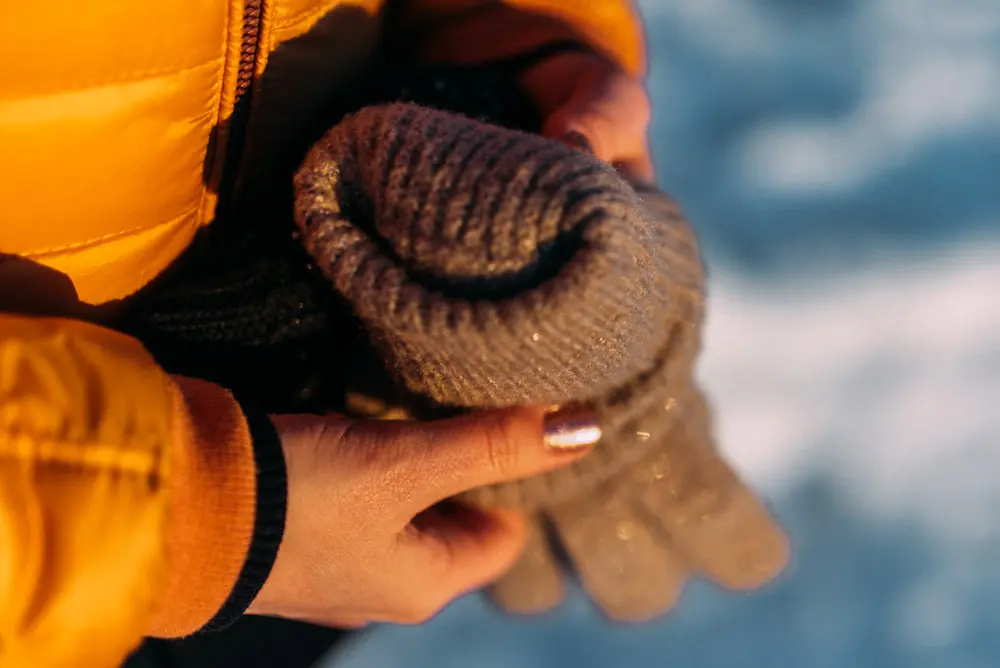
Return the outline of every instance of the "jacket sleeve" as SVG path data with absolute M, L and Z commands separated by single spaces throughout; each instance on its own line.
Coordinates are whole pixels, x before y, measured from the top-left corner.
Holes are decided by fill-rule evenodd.
M 646 48 L 642 22 L 638 10 L 630 0 L 402 0 L 394 21 L 393 45 L 430 62 L 474 63 L 519 54 L 548 43 L 567 41 L 579 41 L 611 59 L 633 76 L 644 77 L 646 68 Z
M 233 397 L 216 385 L 165 375 L 136 340 L 78 321 L 0 315 L 0 667 L 117 666 L 144 635 L 179 636 L 196 631 L 225 609 L 252 559 L 260 472 L 247 422 Z

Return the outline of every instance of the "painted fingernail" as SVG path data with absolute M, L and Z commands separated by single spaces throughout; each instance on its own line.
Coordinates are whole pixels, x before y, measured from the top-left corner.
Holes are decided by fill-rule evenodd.
M 593 446 L 600 440 L 602 433 L 595 414 L 590 410 L 575 408 L 546 414 L 544 418 L 544 441 L 548 449 L 558 451 L 576 451 Z
M 573 131 L 568 131 L 562 135 L 562 141 L 568 145 L 584 152 L 592 154 L 594 153 L 592 144 L 587 138 L 587 137 L 578 131 L 572 130 Z

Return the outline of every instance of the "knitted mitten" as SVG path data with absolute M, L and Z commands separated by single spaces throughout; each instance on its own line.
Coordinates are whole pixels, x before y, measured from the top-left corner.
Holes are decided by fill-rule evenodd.
M 716 453 L 709 435 L 707 407 L 691 381 L 703 309 L 702 269 L 694 237 L 669 200 L 660 193 L 628 184 L 611 168 L 584 153 L 540 137 L 409 104 L 367 107 L 340 122 L 313 148 L 296 177 L 295 216 L 305 248 L 365 328 L 393 382 L 362 397 L 368 404 L 420 416 L 442 409 L 584 403 L 596 409 L 605 436 L 594 453 L 568 467 L 532 479 L 473 491 L 464 500 L 487 505 L 510 505 L 532 511 L 535 522 L 532 546 L 512 572 L 493 587 L 494 598 L 508 610 L 543 610 L 559 600 L 561 582 L 552 543 L 557 540 L 595 601 L 613 618 L 640 619 L 669 609 L 689 571 L 702 572 L 728 587 L 752 587 L 771 579 L 784 564 L 787 548 L 782 532 Z

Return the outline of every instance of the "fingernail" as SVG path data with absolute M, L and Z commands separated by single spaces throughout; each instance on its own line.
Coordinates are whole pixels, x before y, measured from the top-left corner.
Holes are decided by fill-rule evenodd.
M 544 418 L 544 441 L 548 449 L 558 451 L 575 451 L 593 446 L 600 440 L 602 433 L 595 415 L 591 410 L 575 408 L 546 414 Z
M 594 153 L 592 144 L 587 138 L 587 137 L 578 131 L 572 130 L 562 134 L 562 141 L 572 147 L 587 153 L 592 154 Z

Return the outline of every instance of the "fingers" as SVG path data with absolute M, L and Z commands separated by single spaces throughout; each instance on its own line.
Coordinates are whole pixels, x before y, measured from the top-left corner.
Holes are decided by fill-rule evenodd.
M 568 464 L 586 454 L 599 439 L 601 432 L 593 414 L 583 411 L 563 411 L 548 414 L 542 409 L 513 409 L 483 412 L 435 422 L 358 422 L 342 433 L 347 442 L 340 446 L 369 452 L 369 465 L 376 469 L 389 466 L 408 488 L 402 496 L 409 497 L 421 509 L 438 501 L 477 487 L 529 477 Z
M 526 541 L 526 522 L 520 514 L 506 510 L 481 510 L 460 505 L 416 500 L 448 496 L 449 489 L 531 472 L 555 465 L 559 460 L 551 446 L 573 442 L 572 420 L 569 428 L 544 430 L 543 410 L 524 410 L 431 423 L 402 422 L 386 423 L 304 415 L 272 417 L 285 453 L 288 487 L 288 501 L 284 533 L 273 568 L 251 607 L 251 613 L 282 616 L 336 626 L 356 626 L 369 621 L 412 623 L 424 622 L 459 595 L 490 583 L 515 563 Z
M 590 153 L 613 166 L 628 177 L 649 182 L 655 177 L 648 142 L 648 129 L 652 114 L 650 101 L 641 83 L 616 71 L 602 71 L 581 82 L 575 93 L 566 104 L 554 111 L 547 119 L 542 131 L 544 136 L 567 143 Z M 579 140 L 582 136 L 586 141 L 583 147 Z
M 477 487 L 527 478 L 563 466 L 587 454 L 602 436 L 594 413 L 582 410 L 566 410 L 553 413 L 530 409 L 481 413 L 438 423 L 434 435 L 421 464 L 430 476 L 437 473 L 435 491 L 438 496 L 451 496 Z
M 526 520 L 517 512 L 506 510 L 485 510 L 454 503 L 444 503 L 430 509 L 416 518 L 407 531 L 400 534 L 394 560 L 397 569 L 408 573 L 405 579 L 425 584 L 427 591 L 418 594 L 435 611 L 462 594 L 481 588 L 499 577 L 514 564 L 525 545 L 527 534 Z
M 612 119 L 605 119 L 592 114 L 567 115 L 561 122 L 555 124 L 545 133 L 549 138 L 566 143 L 577 148 L 582 148 L 574 138 L 585 137 L 587 141 L 588 151 L 601 160 L 610 164 L 626 178 L 652 184 L 655 179 L 655 168 L 646 139 L 646 128 L 618 127 Z

